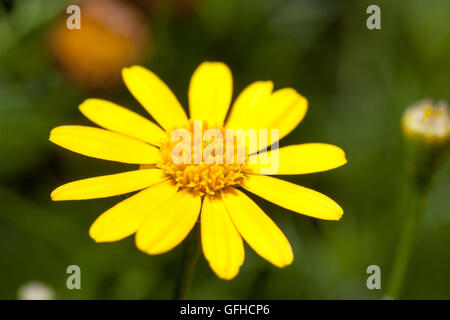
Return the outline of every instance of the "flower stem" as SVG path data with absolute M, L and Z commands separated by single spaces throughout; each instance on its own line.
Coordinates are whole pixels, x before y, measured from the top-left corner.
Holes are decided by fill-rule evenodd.
M 424 213 L 426 211 L 429 195 L 430 183 L 429 179 L 412 179 L 409 184 L 408 188 L 409 188 L 407 200 L 407 209 L 405 221 L 392 268 L 388 283 L 388 288 L 387 292 L 390 297 L 394 299 L 399 299 L 407 272 L 408 265 L 410 261 L 411 253 L 415 246 L 416 241 L 420 232 Z
M 174 299 L 178 300 L 182 300 L 186 299 L 192 282 L 195 271 L 196 265 L 200 256 L 201 250 L 200 232 L 200 228 L 197 224 L 188 237 L 183 245 L 183 253 L 180 276 L 176 285 L 174 296 Z

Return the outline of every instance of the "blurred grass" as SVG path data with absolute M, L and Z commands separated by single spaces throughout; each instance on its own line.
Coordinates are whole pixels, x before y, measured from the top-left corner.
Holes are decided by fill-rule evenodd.
M 404 107 L 424 97 L 450 100 L 450 2 L 445 0 L 429 2 L 417 0 L 388 2 L 384 1 L 242 0 L 198 0 L 193 14 L 182 17 L 160 10 L 148 16 L 152 31 L 152 53 L 140 62 L 164 78 L 186 107 L 189 78 L 196 66 L 204 60 L 222 60 L 232 68 L 235 83 L 234 96 L 249 83 L 256 80 L 273 80 L 277 88 L 292 86 L 308 98 L 310 107 L 304 122 L 282 141 L 281 145 L 317 141 L 336 144 L 346 151 L 349 164 L 331 172 L 287 178 L 291 181 L 316 189 L 332 197 L 344 208 L 344 217 L 339 223 L 318 221 L 288 212 L 262 200 L 256 200 L 288 236 L 295 252 L 294 264 L 281 270 L 271 266 L 247 247 L 245 263 L 236 279 L 228 283 L 217 279 L 202 258 L 193 283 L 192 298 L 349 299 L 375 299 L 381 297 L 381 292 L 366 289 L 366 267 L 375 263 L 382 269 L 382 289 L 388 272 L 401 220 L 405 188 L 398 120 Z M 123 170 L 125 166 L 82 157 L 56 147 L 48 142 L 49 129 L 61 124 L 87 124 L 76 108 L 88 96 L 102 96 L 145 114 L 124 87 L 111 94 L 87 93 L 75 87 L 54 67 L 48 54 L 47 33 L 58 16 L 64 16 L 67 2 L 58 0 L 9 1 L 13 6 L 1 6 L 0 10 L 0 255 L 0 298 L 14 299 L 19 285 L 32 280 L 43 281 L 55 289 L 58 298 L 115 299 L 171 298 L 181 254 L 179 248 L 163 256 L 147 256 L 136 249 L 132 238 L 112 244 L 95 244 L 88 236 L 89 226 L 99 214 L 126 197 L 78 202 L 50 203 L 49 194 L 54 187 L 69 181 Z M 450 299 L 450 254 L 445 245 L 450 239 L 450 215 L 448 203 L 450 168 L 448 160 L 436 181 L 419 246 L 414 254 L 411 271 L 408 277 L 405 298 L 429 298 Z M 382 14 L 382 29 L 377 32 L 365 28 L 365 10 L 369 4 L 379 4 Z M 66 289 L 66 267 L 71 264 L 80 265 L 82 272 L 81 291 Z

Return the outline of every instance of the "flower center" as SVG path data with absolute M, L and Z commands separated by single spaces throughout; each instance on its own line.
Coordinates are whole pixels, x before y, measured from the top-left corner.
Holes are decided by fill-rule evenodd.
M 202 195 L 207 194 L 213 196 L 220 190 L 229 186 L 240 185 L 246 178 L 249 172 L 248 165 L 248 149 L 243 141 L 234 135 L 233 130 L 211 125 L 205 121 L 195 121 L 191 120 L 185 125 L 174 129 L 168 132 L 166 138 L 162 143 L 160 149 L 162 162 L 156 165 L 173 178 L 180 187 L 189 188 Z

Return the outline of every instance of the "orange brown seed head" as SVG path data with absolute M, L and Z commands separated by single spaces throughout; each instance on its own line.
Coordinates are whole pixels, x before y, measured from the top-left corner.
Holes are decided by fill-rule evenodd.
M 107 91 L 116 88 L 121 82 L 121 68 L 136 63 L 142 56 L 148 43 L 149 31 L 145 15 L 139 10 L 118 0 L 91 0 L 80 3 L 81 15 L 81 29 L 69 30 L 66 25 L 66 15 L 52 27 L 49 36 L 50 53 L 55 63 L 67 78 L 83 89 Z

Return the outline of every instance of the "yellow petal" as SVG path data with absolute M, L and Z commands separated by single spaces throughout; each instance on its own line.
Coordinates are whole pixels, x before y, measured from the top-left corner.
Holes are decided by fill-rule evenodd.
M 189 107 L 191 119 L 196 120 L 204 120 L 222 126 L 231 102 L 233 84 L 231 71 L 225 64 L 218 62 L 204 62 L 196 69 L 191 79 L 189 90 Z
M 292 263 L 293 259 L 292 249 L 287 239 L 282 232 L 276 225 L 249 197 L 239 190 L 233 188 L 229 188 L 222 192 L 222 197 L 227 211 L 230 215 L 233 222 L 241 235 L 250 246 L 261 256 L 276 266 L 283 267 Z
M 225 127 L 234 129 L 243 128 L 247 119 L 257 113 L 262 104 L 266 103 L 267 99 L 270 97 L 273 87 L 273 83 L 270 81 L 258 81 L 251 84 L 244 89 L 237 98 L 233 105 L 228 119 Z
M 308 104 L 306 99 L 293 89 L 289 88 L 274 91 L 269 97 L 264 99 L 257 107 L 252 109 L 247 115 L 240 116 L 239 127 L 231 123 L 226 126 L 234 129 L 239 128 L 245 130 L 251 129 L 256 130 L 258 146 L 249 145 L 250 154 L 267 147 L 280 140 L 288 134 L 299 124 L 306 114 Z M 267 135 L 260 138 L 260 129 L 266 129 Z M 272 138 L 272 129 L 277 130 L 278 137 Z
M 153 210 L 148 216 L 136 234 L 136 244 L 139 249 L 149 254 L 160 254 L 169 251 L 183 241 L 195 224 L 199 215 L 201 204 L 201 197 L 193 194 L 188 188 L 178 192 Z
M 315 191 L 286 181 L 267 176 L 251 175 L 246 180 L 243 187 L 255 194 L 267 200 L 287 209 L 309 216 L 321 219 L 330 220 L 339 220 L 343 214 L 343 210 L 336 202 L 324 195 Z
M 153 169 L 157 168 L 155 164 L 140 164 L 139 169 Z
M 229 280 L 233 278 L 238 274 L 240 267 L 244 261 L 244 248 L 242 239 L 231 220 L 221 199 L 212 199 L 209 197 L 205 197 L 202 207 L 201 218 L 201 234 L 203 253 L 211 268 L 216 274 L 220 278 Z
M 98 128 L 83 126 L 60 126 L 51 131 L 49 140 L 54 143 L 62 147 L 72 151 L 87 156 L 107 160 L 135 164 L 150 164 L 160 161 L 160 155 L 159 150 L 155 147 L 138 140 L 113 132 Z
M 120 240 L 136 232 L 146 218 L 155 208 L 175 194 L 179 188 L 170 180 L 155 185 L 148 188 L 119 203 L 99 216 L 92 225 L 89 231 L 90 236 L 97 242 L 108 242 Z
M 122 69 L 122 75 L 125 83 L 129 90 L 133 95 L 152 116 L 164 129 L 168 130 L 181 125 L 185 124 L 188 120 L 185 112 L 181 105 L 173 93 L 161 79 L 148 69 L 138 66 L 132 66 L 132 67 Z
M 72 200 L 79 200 L 101 198 L 124 194 L 140 190 L 161 182 L 167 179 L 162 170 L 158 169 L 147 169 L 143 170 L 137 170 L 121 173 L 109 175 L 90 178 L 76 181 L 65 184 L 59 187 L 52 192 L 51 197 L 53 201 Z
M 281 175 L 288 174 L 305 174 L 324 171 L 336 168 L 343 165 L 347 162 L 344 151 L 340 148 L 334 145 L 319 143 L 307 143 L 309 144 L 294 145 L 281 148 L 276 151 L 270 151 L 253 155 L 249 157 L 249 163 L 248 167 L 255 173 L 260 174 L 276 174 Z
M 138 114 L 118 105 L 108 101 L 100 99 L 88 99 L 79 106 L 80 111 L 89 119 L 93 122 L 106 129 L 127 135 L 160 147 L 161 140 L 165 138 L 165 134 L 163 130 L 154 123 L 146 119 Z

